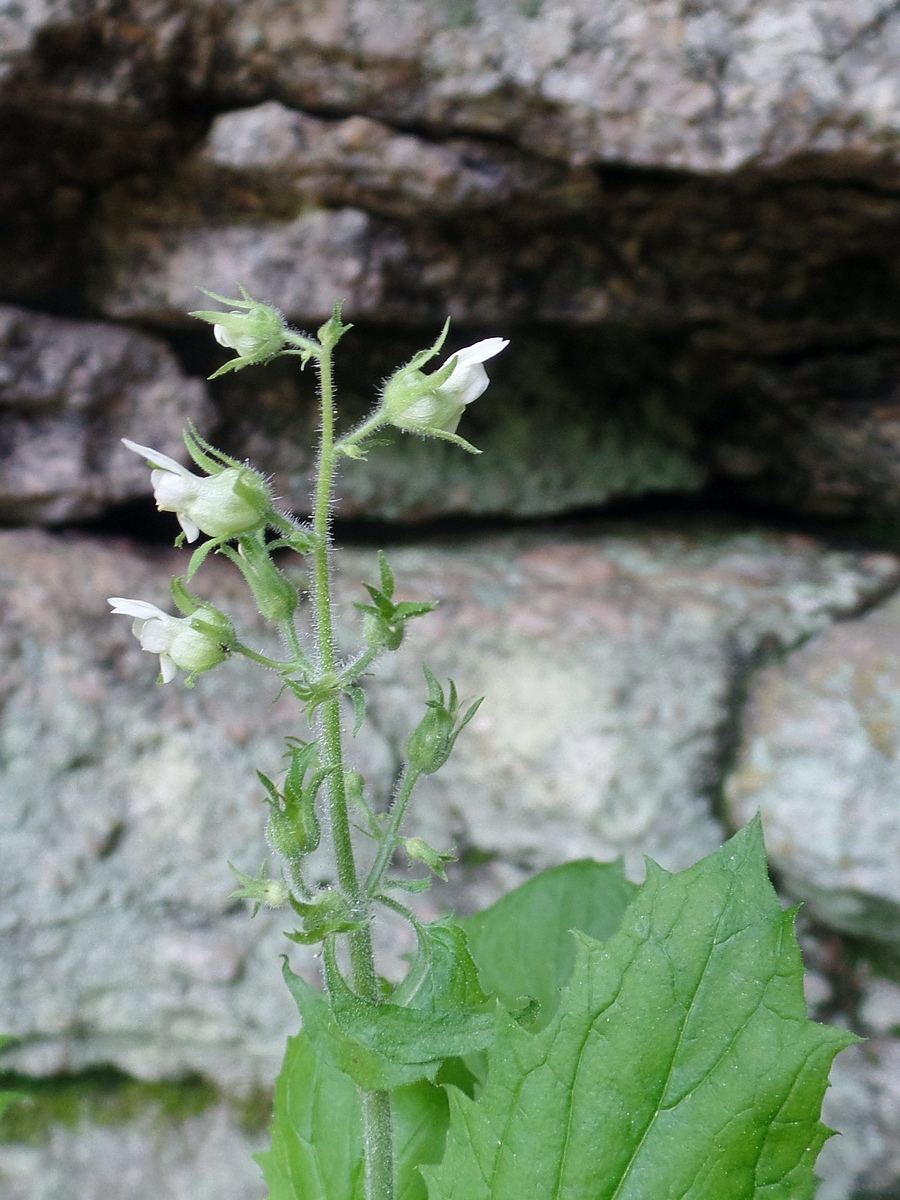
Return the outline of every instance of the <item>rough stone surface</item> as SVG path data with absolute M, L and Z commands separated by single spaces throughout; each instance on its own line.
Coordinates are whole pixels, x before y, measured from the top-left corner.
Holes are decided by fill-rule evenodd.
M 169 572 L 184 569 L 183 553 L 141 554 L 76 538 L 10 532 L 0 538 L 3 587 L 2 867 L 0 1027 L 24 1038 L 9 1062 L 39 1075 L 106 1061 L 147 1079 L 197 1070 L 236 1090 L 271 1082 L 296 1015 L 278 974 L 284 914 L 260 914 L 253 924 L 232 900 L 227 860 L 254 873 L 265 857 L 257 766 L 277 773 L 283 734 L 299 731 L 294 709 L 268 676 L 236 661 L 200 679 L 194 691 L 154 685 L 155 665 L 131 637 L 127 620 L 107 617 L 105 596 L 125 594 L 165 604 Z M 408 730 L 421 716 L 420 654 L 441 676 L 452 672 L 464 694 L 486 692 L 488 699 L 447 768 L 423 785 L 418 819 L 425 836 L 500 858 L 485 876 L 457 875 L 453 892 L 462 906 L 492 898 L 520 872 L 576 855 L 624 856 L 639 871 L 645 850 L 671 868 L 683 867 L 717 845 L 723 833 L 710 810 L 740 679 L 754 656 L 793 644 L 897 583 L 894 558 L 831 553 L 804 539 L 703 533 L 691 537 L 623 531 L 590 538 L 499 540 L 428 550 L 397 549 L 391 556 L 405 593 L 442 599 L 438 613 L 411 629 L 409 650 L 393 658 L 370 688 L 371 733 L 351 745 L 379 796 L 387 796 Z M 197 579 L 205 594 L 235 615 L 250 644 L 267 644 L 228 564 L 215 562 Z M 375 577 L 374 553 L 348 553 L 338 595 L 347 620 L 362 577 Z M 379 935 L 395 971 L 406 944 L 387 926 Z M 316 971 L 310 956 L 298 954 L 299 968 Z M 425 897 L 430 912 L 442 901 Z
M 6 306 L 0 311 L 0 523 L 52 523 L 94 516 L 111 505 L 147 493 L 146 464 L 119 442 L 126 435 L 180 458 L 186 456 L 178 432 L 189 419 L 205 429 L 210 423 L 211 409 L 203 381 L 186 378 L 165 344 L 136 332 L 104 324 L 62 320 Z
M 823 1181 L 816 1193 L 816 1200 L 874 1200 L 895 1195 L 900 1175 L 900 1040 L 875 1036 L 865 1043 L 851 1047 L 838 1056 L 832 1069 L 830 1086 L 823 1105 L 823 1121 L 840 1134 L 827 1142 L 817 1163 L 817 1173 Z
M 401 124 L 504 135 L 548 156 L 576 162 L 617 161 L 700 170 L 732 170 L 746 163 L 769 163 L 820 155 L 891 162 L 897 140 L 900 100 L 895 70 L 900 16 L 875 0 L 838 0 L 827 5 L 797 0 L 743 0 L 726 6 L 659 0 L 648 9 L 620 0 L 598 12 L 593 0 L 448 0 L 429 6 L 410 0 L 374 5 L 362 0 L 338 0 L 302 6 L 271 0 L 196 4 L 187 9 L 173 0 L 135 0 L 123 6 L 102 0 L 86 9 L 74 0 L 36 0 L 6 9 L 3 22 L 2 97 L 8 104 L 70 110 L 69 119 L 138 123 L 168 117 L 174 100 L 187 96 L 229 96 L 251 102 L 276 93 L 297 106 L 335 112 L 360 111 Z
M 723 480 L 742 498 L 825 516 L 895 515 L 900 509 L 897 336 L 900 323 L 894 257 L 899 221 L 893 10 L 846 0 L 826 6 L 759 0 L 716 9 L 661 0 L 645 12 L 621 1 L 598 18 L 588 0 L 495 3 L 337 0 L 304 6 L 139 0 L 117 5 L 100 0 L 92 5 L 29 3 L 4 10 L 4 65 L 0 77 L 0 295 L 9 300 L 166 326 L 185 325 L 199 281 L 230 295 L 240 281 L 302 323 L 316 324 L 340 294 L 352 319 L 431 327 L 446 317 L 507 332 L 528 324 L 607 329 L 635 334 L 634 360 L 654 353 L 654 339 L 671 336 L 673 362 L 659 389 L 660 404 L 702 449 L 689 470 L 661 471 L 667 490 L 692 490 L 699 478 Z M 574 502 L 592 504 L 643 488 L 578 484 Z M 595 430 L 584 398 L 571 435 Z M 603 477 L 587 455 L 580 473 Z
M 251 1157 L 266 1146 L 266 1135 L 248 1135 L 232 1109 L 224 1104 L 180 1122 L 148 1109 L 137 1121 L 107 1124 L 81 1122 L 74 1129 L 61 1124 L 51 1127 L 36 1144 L 0 1143 L 0 1196 L 5 1200 L 107 1200 L 118 1195 L 133 1200 L 156 1200 L 163 1195 L 169 1200 L 262 1200 L 266 1193 L 260 1170 Z
M 785 885 L 833 928 L 900 945 L 900 809 L 897 798 L 900 781 L 900 659 L 897 648 L 900 625 L 900 602 L 893 600 L 866 616 L 826 631 L 781 664 L 766 667 L 753 682 L 742 722 L 739 759 L 726 787 L 731 818 L 740 824 L 758 809 L 762 814 L 769 854 Z
M 297 209 L 298 204 L 348 206 L 410 218 L 425 212 L 442 215 L 502 208 L 510 216 L 525 210 L 531 217 L 563 214 L 592 207 L 600 199 L 601 186 L 595 173 L 585 168 L 574 170 L 496 143 L 468 137 L 432 142 L 358 115 L 340 121 L 317 118 L 272 101 L 216 116 L 204 141 L 182 167 L 186 197 L 199 192 L 213 197 L 217 190 L 240 189 L 241 195 L 231 197 L 231 206 Z
M 437 612 L 408 632 L 409 652 L 389 659 L 371 688 L 378 725 L 396 745 L 415 716 L 418 663 L 423 658 L 438 675 L 455 677 L 463 693 L 489 697 L 467 732 L 467 748 L 423 784 L 422 820 L 435 843 L 450 839 L 537 867 L 586 854 L 605 859 L 623 853 L 630 870 L 641 872 L 644 852 L 671 868 L 681 868 L 712 847 L 721 834 L 711 812 L 744 671 L 758 656 L 795 646 L 817 627 L 861 602 L 859 560 L 834 557 L 807 540 L 726 534 L 671 535 L 622 531 L 588 541 L 487 541 L 444 553 L 409 551 L 403 574 L 412 595 L 441 598 Z M 891 559 L 869 560 L 879 576 Z
M 887 255 L 896 238 L 900 209 L 896 196 L 852 185 L 752 177 L 703 179 L 622 171 L 601 173 L 601 185 L 580 209 L 553 218 L 536 195 L 533 213 L 515 210 L 443 217 L 423 199 L 416 218 L 392 218 L 360 187 L 346 195 L 356 206 L 312 207 L 285 193 L 282 173 L 270 170 L 267 184 L 198 178 L 195 158 L 184 167 L 154 176 L 135 174 L 107 191 L 92 223 L 89 292 L 97 308 L 117 317 L 178 323 L 192 303 L 197 277 L 228 296 L 244 272 L 249 289 L 280 305 L 296 320 L 316 320 L 330 312 L 331 300 L 311 286 L 317 272 L 343 289 L 352 316 L 407 323 L 442 319 L 449 312 L 460 321 L 552 321 L 591 326 L 613 322 L 636 328 L 704 331 L 699 348 L 716 341 L 730 354 L 781 355 L 797 349 L 845 348 L 874 347 L 897 330 L 897 292 Z M 423 141 L 418 154 L 425 162 L 436 147 Z

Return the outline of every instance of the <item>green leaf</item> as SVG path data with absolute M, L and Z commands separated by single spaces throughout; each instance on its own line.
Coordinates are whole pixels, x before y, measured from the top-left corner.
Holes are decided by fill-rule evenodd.
M 397 1090 L 391 1096 L 394 1126 L 394 1142 L 397 1167 L 397 1200 L 427 1200 L 427 1190 L 418 1166 L 438 1163 L 443 1156 L 449 1119 L 449 1104 L 445 1088 L 423 1081 Z
M 603 864 L 587 859 L 549 868 L 517 888 L 483 911 L 460 921 L 467 934 L 469 949 L 478 967 L 482 986 L 497 996 L 510 1013 L 519 1011 L 530 997 L 539 1003 L 535 1024 L 540 1028 L 547 1024 L 558 1006 L 561 991 L 569 979 L 575 958 L 575 943 L 568 931 L 579 930 L 604 941 L 614 933 L 638 888 L 625 878 L 622 862 Z
M 394 1089 L 435 1075 L 438 1064 L 406 1063 L 376 1049 L 369 1048 L 344 1031 L 336 1020 L 328 999 L 323 993 L 292 972 L 285 958 L 283 969 L 285 980 L 299 1008 L 305 1031 L 320 1052 L 328 1057 L 335 1068 L 350 1076 L 358 1085 L 366 1090 Z
M 418 1006 L 408 1007 L 393 1003 L 376 1003 L 364 1000 L 350 990 L 337 968 L 333 939 L 326 943 L 324 953 L 325 972 L 335 1020 L 343 1032 L 359 1044 L 396 1062 L 421 1067 L 418 1078 L 432 1078 L 440 1060 L 485 1048 L 493 1039 L 495 1014 L 472 1011 L 467 1002 L 475 994 L 477 1003 L 486 998 L 478 986 L 474 968 L 456 958 L 459 944 L 451 932 L 444 938 L 438 930 L 429 948 L 435 959 L 434 968 L 427 973 L 427 981 Z
M 316 1044 L 321 1046 L 337 1066 L 367 1090 L 388 1089 L 424 1079 L 433 1079 L 442 1060 L 486 1048 L 494 1037 L 496 1013 L 475 1010 L 488 999 L 478 984 L 476 968 L 465 947 L 465 934 L 451 918 L 431 925 L 418 925 L 420 948 L 409 974 L 392 999 L 397 1002 L 374 1003 L 353 994 L 338 970 L 333 937 L 325 941 L 324 960 L 329 998 L 292 972 L 285 962 L 285 978 L 300 1010 L 305 1028 Z
M 284 1063 L 276 1085 L 271 1149 L 257 1156 L 269 1190 L 269 1200 L 364 1200 L 362 1111 L 356 1084 L 315 1048 L 305 1032 L 289 1040 Z M 448 1120 L 448 1102 L 444 1088 L 421 1082 L 394 1090 L 392 1097 L 395 1154 L 397 1165 L 397 1200 L 426 1200 L 426 1189 L 417 1167 L 422 1164 L 438 1162 L 442 1156 Z
M 479 983 L 477 967 L 468 949 L 466 934 L 460 922 L 451 916 L 429 923 L 417 923 L 416 927 L 419 940 L 418 952 L 406 977 L 396 990 L 393 997 L 394 1003 L 437 1014 L 453 1011 L 472 1011 L 483 1006 L 490 999 Z
M 761 829 L 757 821 L 697 866 L 674 876 L 649 863 L 648 877 L 616 934 L 605 944 L 578 933 L 574 974 L 552 1025 L 534 1035 L 505 1015 L 489 1058 L 488 1084 L 477 1102 L 451 1089 L 451 1121 L 444 1161 L 426 1172 L 431 1200 L 510 1200 L 521 1197 L 551 1197 L 555 1200 L 813 1200 L 815 1159 L 829 1132 L 818 1119 L 833 1055 L 856 1039 L 852 1035 L 807 1021 L 802 986 L 802 965 L 791 913 L 782 911 L 767 876 Z

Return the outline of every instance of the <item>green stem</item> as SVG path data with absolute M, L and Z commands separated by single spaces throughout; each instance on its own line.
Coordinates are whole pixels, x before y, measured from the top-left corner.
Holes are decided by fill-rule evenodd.
M 346 686 L 352 684 L 361 677 L 381 652 L 380 648 L 370 648 L 346 665 L 340 674 L 341 683 Z
M 298 663 L 284 662 L 274 660 L 266 656 L 254 651 L 240 643 L 236 643 L 232 648 L 234 652 L 238 653 L 266 667 L 278 670 L 288 670 L 296 666 Z
M 389 1092 L 384 1091 L 374 1092 L 361 1092 L 366 1151 L 365 1182 L 367 1200 L 386 1200 L 394 1195 L 394 1179 L 392 1117 Z
M 318 716 L 322 766 L 327 772 L 326 785 L 338 883 L 355 914 L 367 920 L 362 929 L 349 935 L 352 981 L 357 994 L 376 1003 L 379 997 L 369 922 L 371 903 L 359 880 L 353 849 L 346 791 L 339 698 L 334 698 L 321 704 Z M 336 455 L 334 443 L 334 402 L 331 349 L 323 345 L 316 356 L 319 375 L 322 423 L 313 519 L 315 537 L 311 581 L 317 635 L 318 671 L 323 675 L 335 675 L 336 668 L 331 591 L 331 506 Z M 386 1091 L 362 1092 L 366 1157 L 366 1200 L 394 1200 L 394 1178 L 390 1096 Z
M 421 773 L 406 765 L 399 782 L 395 798 L 390 811 L 390 820 L 384 834 L 378 854 L 365 882 L 365 893 L 371 899 L 379 889 L 383 876 L 389 865 L 397 843 L 397 838 L 412 792 Z
M 300 642 L 296 627 L 292 619 L 283 622 L 282 628 L 290 649 L 294 656 L 296 665 L 309 668 L 309 664 Z
M 358 444 L 367 436 L 387 422 L 379 409 L 368 418 L 359 426 L 347 434 L 336 443 L 335 450 L 338 454 L 345 452 L 346 447 Z

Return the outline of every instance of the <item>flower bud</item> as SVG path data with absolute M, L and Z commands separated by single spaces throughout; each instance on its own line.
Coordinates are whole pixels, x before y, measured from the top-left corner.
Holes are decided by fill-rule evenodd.
M 275 909 L 284 907 L 290 900 L 290 890 L 284 881 L 268 878 L 264 867 L 260 870 L 260 875 L 255 878 L 240 871 L 230 863 L 228 863 L 241 886 L 231 893 L 230 898 L 242 898 L 254 901 L 254 917 L 262 905 Z
M 434 773 L 447 761 L 453 746 L 454 718 L 446 708 L 442 707 L 429 708 L 419 725 L 409 737 L 406 747 L 406 755 L 411 768 L 424 774 Z
M 406 745 L 406 756 L 411 770 L 423 774 L 435 773 L 446 762 L 462 729 L 471 721 L 481 704 L 480 699 L 471 704 L 458 723 L 459 703 L 455 684 L 451 681 L 448 695 L 445 700 L 443 688 L 428 667 L 423 667 L 429 691 L 428 710 L 419 725 L 410 736 Z
M 422 861 L 437 875 L 446 882 L 447 878 L 444 864 L 457 861 L 456 856 L 451 853 L 438 851 L 422 839 L 417 837 L 412 837 L 403 840 L 403 846 L 410 863 L 414 861 Z
M 242 300 L 227 298 L 204 289 L 200 289 L 212 298 L 224 304 L 235 306 L 231 311 L 197 310 L 188 314 L 213 325 L 214 336 L 221 346 L 237 351 L 237 358 L 230 360 L 209 378 L 213 378 L 230 370 L 237 370 L 249 365 L 266 361 L 275 355 L 285 346 L 287 339 L 287 327 L 283 316 L 276 308 L 254 301 L 242 287 Z
M 262 616 L 279 625 L 291 620 L 299 602 L 299 595 L 296 587 L 273 563 L 266 548 L 257 542 L 249 539 L 242 541 L 238 557 L 229 555 L 239 567 L 252 591 L 258 608 Z
M 367 612 L 364 618 L 363 627 L 363 633 L 366 644 L 373 650 L 384 649 L 392 651 L 398 649 L 403 640 L 405 630 L 403 621 L 390 622 L 377 613 Z
M 272 781 L 258 771 L 258 775 L 268 794 L 269 818 L 266 833 L 271 848 L 289 860 L 295 860 L 315 850 L 320 842 L 320 827 L 315 808 L 316 796 L 326 773 L 317 768 L 317 743 L 291 747 L 291 764 L 280 793 Z M 308 783 L 306 777 L 311 767 L 314 771 Z

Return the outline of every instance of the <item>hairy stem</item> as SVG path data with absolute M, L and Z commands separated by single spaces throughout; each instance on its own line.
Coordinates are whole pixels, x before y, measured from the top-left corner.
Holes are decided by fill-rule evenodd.
M 374 1002 L 379 999 L 374 957 L 368 920 L 371 910 L 370 899 L 360 884 L 353 849 L 345 783 L 340 706 L 338 697 L 323 702 L 318 715 L 322 765 L 327 772 L 326 785 L 338 883 L 355 914 L 366 921 L 363 928 L 349 935 L 352 984 L 359 995 Z M 324 345 L 317 355 L 322 423 L 313 522 L 315 538 L 311 584 L 316 623 L 318 668 L 322 676 L 334 676 L 336 669 L 331 589 L 331 506 L 336 456 L 334 442 L 334 401 L 331 348 Z M 394 1200 L 393 1159 L 390 1098 L 388 1092 L 363 1092 L 367 1200 Z

